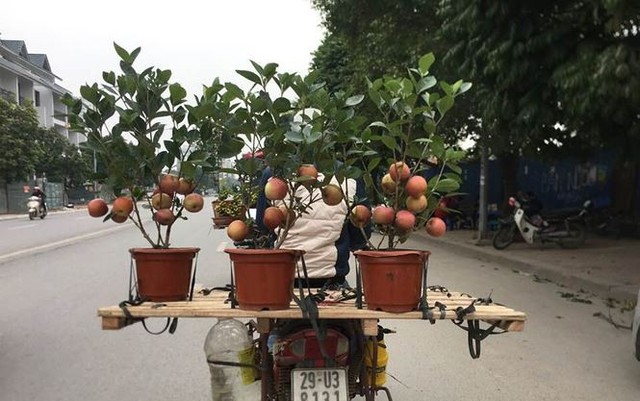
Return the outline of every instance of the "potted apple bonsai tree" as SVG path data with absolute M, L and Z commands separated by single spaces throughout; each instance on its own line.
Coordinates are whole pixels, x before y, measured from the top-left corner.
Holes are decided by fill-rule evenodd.
M 342 188 L 346 176 L 335 168 L 340 156 L 335 148 L 352 142 L 350 126 L 359 125 L 353 109 L 362 100 L 363 96 L 350 97 L 344 94 L 331 95 L 317 79 L 317 74 L 312 73 L 305 77 L 296 74 L 278 73 L 276 64 L 272 63 L 262 66 L 252 61 L 253 71 L 239 70 L 238 74 L 250 84 L 247 91 L 240 89 L 241 85 L 230 83 L 206 92 L 219 98 L 218 110 L 228 110 L 228 115 L 218 121 L 222 138 L 221 153 L 251 156 L 236 158 L 233 168 L 222 170 L 240 177 L 240 193 L 255 193 L 265 166 L 269 168 L 272 176 L 265 186 L 264 191 L 270 205 L 266 210 L 262 223 L 271 231 L 271 235 L 263 235 L 255 226 L 250 218 L 233 221 L 227 228 L 228 236 L 236 242 L 250 240 L 252 250 L 245 247 L 225 249 L 233 263 L 233 274 L 237 301 L 242 309 L 281 309 L 288 308 L 292 298 L 291 292 L 296 263 L 302 252 L 298 249 L 284 249 L 289 230 L 295 219 L 308 212 L 315 202 L 326 202 L 340 208 L 338 212 L 346 216 L 354 197 Z
M 372 198 L 380 201 L 373 210 L 372 220 L 380 235 L 379 241 L 368 249 L 354 252 L 360 265 L 364 292 L 368 308 L 394 312 L 403 312 L 414 310 L 420 302 L 429 251 L 396 249 L 417 230 L 426 229 L 427 233 L 436 237 L 445 233 L 446 226 L 443 220 L 433 215 L 441 198 L 459 189 L 461 168 L 457 165 L 465 156 L 464 151 L 448 145 L 435 132 L 439 123 L 454 104 L 455 98 L 468 90 L 472 84 L 460 80 L 452 84 L 437 80 L 428 72 L 436 58 L 430 53 L 420 58 L 417 68 L 409 69 L 406 77 L 384 77 L 368 82 L 368 97 L 377 110 L 379 119 L 370 122 L 360 136 L 360 153 L 352 153 L 351 163 L 362 160 L 362 171 Z
M 192 263 L 200 248 L 171 248 L 171 236 L 173 225 L 187 218 L 187 214 L 202 211 L 204 198 L 195 191 L 198 181 L 196 172 L 209 167 L 214 159 L 207 150 L 207 142 L 213 139 L 214 131 L 210 113 L 212 98 L 198 98 L 195 105 L 187 105 L 185 89 L 179 83 L 170 83 L 171 71 L 152 67 L 139 72 L 133 66 L 141 48 L 129 52 L 114 43 L 115 50 L 120 58 L 121 73 L 103 72 L 103 84 L 84 85 L 80 88 L 81 100 L 68 96 L 64 100 L 70 111 L 68 117 L 72 129 L 87 136 L 84 146 L 94 153 L 105 168 L 95 179 L 111 187 L 115 197 L 110 209 L 103 199 L 93 199 L 88 205 L 89 215 L 117 223 L 129 222 L 135 225 L 150 247 L 146 248 L 131 248 L 130 252 L 136 263 L 137 291 L 140 299 L 158 302 L 184 300 L 189 296 L 192 279 Z

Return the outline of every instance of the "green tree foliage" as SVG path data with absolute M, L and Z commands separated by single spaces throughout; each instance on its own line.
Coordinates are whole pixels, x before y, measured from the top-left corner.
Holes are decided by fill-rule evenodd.
M 68 140 L 53 129 L 46 129 L 40 126 L 35 109 L 30 105 L 23 106 L 0 99 L 0 178 L 8 182 L 28 180 L 35 174 L 39 176 L 45 173 L 49 181 L 62 182 L 72 186 L 82 185 L 90 173 L 92 166 L 91 158 L 82 155 L 77 147 L 71 144 Z
M 90 177 L 93 167 L 92 155 L 88 152 L 82 153 L 78 147 L 72 144 L 63 136 L 53 129 L 44 130 L 42 139 L 39 144 L 44 151 L 38 159 L 35 165 L 35 171 L 39 174 L 44 171 L 49 181 L 56 182 L 62 182 L 71 187 L 75 187 L 82 186 L 86 180 Z
M 530 2 L 462 0 L 441 2 L 438 13 L 443 22 L 439 36 L 453 43 L 445 59 L 450 68 L 456 67 L 476 85 L 475 98 L 482 121 L 490 128 L 492 148 L 499 153 L 524 151 L 548 153 L 562 145 L 561 150 L 581 150 L 598 148 L 600 144 L 627 143 L 638 136 L 639 122 L 637 114 L 640 104 L 640 80 L 629 71 L 638 70 L 638 4 L 631 1 L 604 0 L 587 2 L 565 1 L 544 1 Z M 555 129 L 556 122 L 563 124 L 567 129 Z
M 31 105 L 23 106 L 12 103 L 0 98 L 0 178 L 8 182 L 25 180 L 33 175 L 38 160 L 43 154 L 42 149 L 38 144 L 44 136 L 44 130 L 39 125 L 36 113 Z
M 465 136 L 483 131 L 482 139 L 491 144 L 493 153 L 518 155 L 523 152 L 544 155 L 599 149 L 603 145 L 636 154 L 640 145 L 640 119 L 637 112 L 640 108 L 640 75 L 634 72 L 640 68 L 639 2 L 631 0 L 595 0 L 586 2 L 545 0 L 530 2 L 471 0 L 408 0 L 400 2 L 388 0 L 314 0 L 313 4 L 322 12 L 328 36 L 315 54 L 314 65 L 325 77 L 338 77 L 343 83 L 328 81 L 333 88 L 363 88 L 366 77 L 395 72 L 400 66 L 414 64 L 418 55 L 432 51 L 445 62 L 433 72 L 444 79 L 463 77 L 475 86 L 448 117 L 440 132 L 444 134 Z M 481 118 L 482 126 L 469 123 L 470 116 Z M 558 130 L 557 122 L 566 128 Z

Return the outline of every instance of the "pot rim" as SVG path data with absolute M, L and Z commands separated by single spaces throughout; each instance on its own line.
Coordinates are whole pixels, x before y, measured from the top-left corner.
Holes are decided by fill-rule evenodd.
M 163 253 L 171 252 L 176 253 L 198 253 L 201 249 L 198 247 L 179 247 L 171 248 L 173 247 L 167 248 L 147 248 L 130 248 L 129 251 L 132 255 L 137 253 L 140 254 Z
M 426 250 L 405 249 L 401 249 L 391 248 L 393 249 L 369 250 L 358 250 L 353 252 L 356 257 L 361 255 L 361 256 L 378 258 L 397 257 L 395 256 L 417 255 L 426 258 L 431 255 L 431 252 Z
M 305 253 L 305 250 L 293 249 L 266 249 L 258 248 L 260 249 L 234 248 L 225 248 L 224 251 L 229 254 L 252 254 L 256 255 L 277 254 L 293 254 L 299 256 Z

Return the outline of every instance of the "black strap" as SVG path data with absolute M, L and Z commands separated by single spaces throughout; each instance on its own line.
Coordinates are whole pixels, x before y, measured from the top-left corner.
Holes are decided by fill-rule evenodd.
M 207 362 L 215 365 L 228 366 L 246 368 L 251 368 L 260 371 L 262 366 L 258 365 L 252 364 L 247 364 L 236 362 L 232 362 L 224 361 L 209 359 L 207 357 Z
M 469 351 L 472 358 L 475 359 L 479 358 L 481 353 L 481 341 L 482 341 L 492 334 L 501 334 L 505 332 L 504 330 L 501 332 L 494 332 L 498 323 L 495 323 L 486 329 L 480 329 L 480 321 L 476 319 L 467 319 L 467 327 L 462 326 L 464 319 L 467 315 L 476 311 L 475 304 L 476 302 L 481 303 L 487 303 L 487 300 L 483 299 L 472 300 L 470 305 L 465 308 L 460 307 L 456 308 L 457 319 L 453 320 L 454 324 L 466 331 L 467 331 L 467 338 Z
M 146 319 L 142 319 L 136 318 L 132 315 L 128 309 L 128 306 L 136 306 L 140 305 L 146 301 L 140 298 L 130 301 L 128 300 L 120 302 L 119 306 L 123 311 L 127 323 L 131 323 L 141 319 L 141 321 L 144 329 L 150 334 L 155 335 L 159 335 L 163 333 L 168 330 L 170 334 L 174 334 L 177 328 L 178 321 L 177 317 L 172 319 L 168 317 L 165 325 L 161 330 L 156 332 L 152 331 L 147 327 L 146 323 Z M 165 305 L 163 304 L 155 304 L 151 306 L 156 308 Z

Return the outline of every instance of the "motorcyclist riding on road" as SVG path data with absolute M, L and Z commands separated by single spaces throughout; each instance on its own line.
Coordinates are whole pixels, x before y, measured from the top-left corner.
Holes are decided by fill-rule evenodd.
M 40 198 L 42 206 L 45 212 L 47 211 L 46 200 L 46 194 L 41 190 L 39 186 L 35 186 L 33 192 L 32 191 L 32 196 L 35 196 Z

